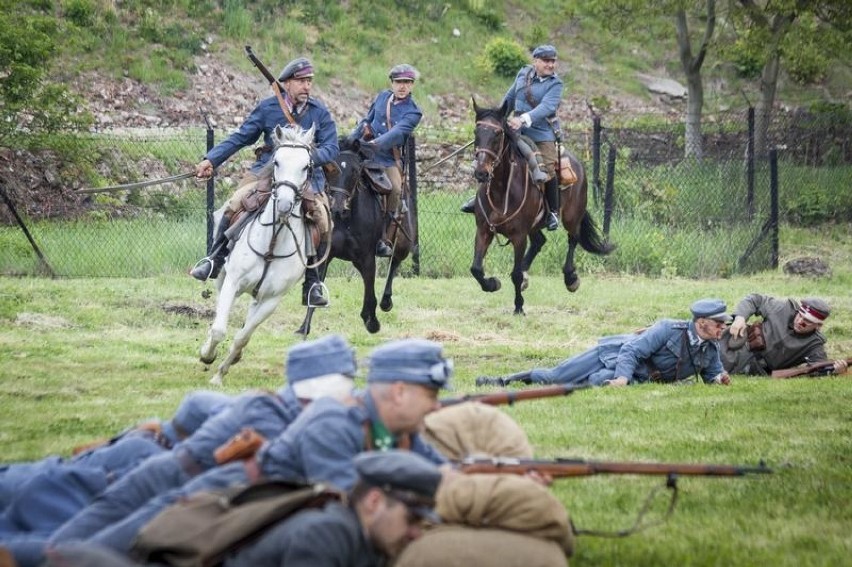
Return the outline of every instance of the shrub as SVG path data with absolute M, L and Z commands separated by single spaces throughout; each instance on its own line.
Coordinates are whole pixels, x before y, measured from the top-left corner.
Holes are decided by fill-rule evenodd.
M 496 37 L 488 42 L 485 46 L 481 61 L 481 66 L 500 76 L 507 77 L 514 77 L 520 68 L 528 63 L 528 56 L 527 52 L 523 47 L 513 40 L 503 37 Z

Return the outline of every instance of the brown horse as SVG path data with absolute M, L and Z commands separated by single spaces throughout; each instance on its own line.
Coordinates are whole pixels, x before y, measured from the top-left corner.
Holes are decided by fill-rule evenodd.
M 514 137 L 506 122 L 508 108 L 480 108 L 473 99 L 476 120 L 474 133 L 475 163 L 474 175 L 479 184 L 475 207 L 477 229 L 474 258 L 470 271 L 485 292 L 494 292 L 501 288 L 497 277 L 485 277 L 484 258 L 495 234 L 503 235 L 514 247 L 514 260 L 511 278 L 515 289 L 514 314 L 524 314 L 522 292 L 527 288 L 529 267 L 546 242 L 542 229 L 545 213 L 545 201 L 543 193 L 532 179 L 526 160 L 513 141 Z M 568 158 L 577 177 L 573 184 L 561 187 L 560 216 L 563 227 L 567 230 L 569 245 L 563 269 L 564 283 L 569 291 L 575 292 L 580 283 L 574 265 L 574 254 L 577 243 L 588 252 L 601 255 L 609 254 L 615 248 L 602 237 L 587 209 L 587 179 L 581 162 L 568 152 L 563 152 L 563 159 Z M 531 245 L 527 251 L 527 237 Z

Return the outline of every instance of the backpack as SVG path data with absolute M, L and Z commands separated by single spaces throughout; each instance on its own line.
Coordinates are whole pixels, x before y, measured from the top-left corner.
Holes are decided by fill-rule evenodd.
M 342 493 L 324 484 L 308 485 L 278 480 L 265 480 L 254 484 L 236 486 L 225 490 L 196 493 L 165 509 L 142 528 L 133 544 L 132 554 L 136 559 L 147 562 L 158 562 L 177 567 L 211 567 L 221 564 L 228 554 L 255 540 L 276 523 L 303 509 L 321 507 L 331 501 L 343 499 Z

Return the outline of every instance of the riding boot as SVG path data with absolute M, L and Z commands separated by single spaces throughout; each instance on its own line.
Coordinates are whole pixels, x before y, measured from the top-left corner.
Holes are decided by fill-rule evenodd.
M 474 214 L 475 210 L 476 196 L 473 196 L 460 208 L 461 212 Z
M 205 281 L 208 279 L 216 279 L 229 253 L 228 243 L 228 239 L 225 234 L 230 224 L 230 217 L 225 213 L 220 220 L 216 236 L 211 249 L 211 254 L 199 261 L 190 272 L 191 276 L 201 281 Z
M 558 213 L 560 209 L 560 190 L 557 178 L 555 176 L 545 183 L 545 195 L 548 207 L 550 211 L 546 218 L 546 226 L 548 231 L 553 231 L 557 230 L 559 226 Z
M 390 223 L 394 222 L 392 217 L 390 217 L 385 221 L 383 235 L 377 242 L 376 247 L 376 257 L 391 257 L 393 254 L 393 250 L 389 243 L 388 233 L 390 228 Z
M 531 373 L 532 372 L 526 371 L 509 375 L 505 377 L 497 377 L 481 376 L 477 378 L 475 382 L 476 386 L 497 386 L 504 387 L 516 382 L 520 382 L 527 385 L 532 384 Z
M 328 300 L 323 295 L 323 284 L 319 276 L 319 267 L 306 268 L 302 294 L 302 305 L 316 307 L 324 307 L 328 305 Z M 308 258 L 308 264 L 315 264 L 324 256 L 325 243 L 321 243 L 317 248 L 317 254 Z

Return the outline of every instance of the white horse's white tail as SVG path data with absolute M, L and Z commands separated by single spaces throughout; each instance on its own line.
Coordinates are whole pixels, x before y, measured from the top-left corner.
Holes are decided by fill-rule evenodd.
M 200 361 L 210 365 L 217 356 L 217 346 L 225 339 L 229 314 L 237 298 L 247 292 L 253 295 L 243 327 L 235 335 L 227 357 L 222 361 L 210 382 L 219 385 L 232 364 L 237 362 L 256 328 L 274 312 L 285 292 L 302 278 L 305 270 L 304 227 L 300 207 L 302 191 L 310 190 L 310 158 L 314 133 L 314 128 L 307 130 L 277 127 L 275 134 L 276 145 L 268 167 L 272 177 L 272 194 L 262 213 L 248 224 L 237 241 L 217 281 L 217 304 L 215 318 L 209 329 L 207 339 L 200 349 Z

